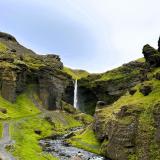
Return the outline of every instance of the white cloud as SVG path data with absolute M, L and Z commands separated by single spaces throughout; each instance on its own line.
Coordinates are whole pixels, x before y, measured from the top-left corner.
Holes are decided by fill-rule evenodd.
M 80 66 L 72 66 L 90 70 L 88 71 L 97 72 L 104 71 L 142 56 L 141 51 L 144 44 L 148 43 L 157 48 L 157 41 L 160 34 L 160 22 L 159 18 L 160 12 L 159 5 L 160 7 L 160 0 L 57 0 L 44 0 L 46 1 L 33 0 L 27 1 L 23 1 L 23 6 L 27 6 L 31 5 L 41 9 L 48 19 L 52 21 L 52 16 L 56 16 L 55 13 L 65 15 L 69 20 L 73 20 L 73 22 L 83 26 L 91 33 L 94 39 L 96 39 L 96 48 L 94 53 L 87 53 L 91 54 L 91 58 L 87 63 Z M 16 1 L 16 4 L 22 5 L 22 0 L 9 0 L 14 4 Z

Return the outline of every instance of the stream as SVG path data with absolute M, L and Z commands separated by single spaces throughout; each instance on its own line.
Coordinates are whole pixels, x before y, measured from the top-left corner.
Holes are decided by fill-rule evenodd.
M 59 135 L 54 137 L 51 139 L 43 139 L 39 142 L 42 147 L 43 151 L 46 152 L 50 153 L 54 156 L 60 159 L 61 160 L 107 160 L 107 159 L 103 157 L 87 151 L 71 146 L 67 143 L 66 144 L 65 140 L 71 137 L 74 133 L 75 132 L 82 130 L 81 126 L 76 128 L 70 129 L 67 133 L 63 135 Z

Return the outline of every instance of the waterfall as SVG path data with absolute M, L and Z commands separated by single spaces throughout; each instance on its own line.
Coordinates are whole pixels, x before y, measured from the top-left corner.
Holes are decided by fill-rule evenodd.
M 78 108 L 77 103 L 78 103 L 78 99 L 77 90 L 78 92 L 77 88 L 78 88 L 77 84 L 77 80 L 76 78 L 74 85 L 74 108 Z

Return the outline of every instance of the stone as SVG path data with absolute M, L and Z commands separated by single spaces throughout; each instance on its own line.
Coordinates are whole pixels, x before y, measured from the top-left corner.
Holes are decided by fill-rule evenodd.
M 5 61 L 11 63 L 15 62 L 14 61 L 14 59 L 9 57 L 0 57 L 0 62 Z
M 3 112 L 1 113 L 6 114 L 7 113 L 7 109 L 3 108 L 0 108 L 0 112 Z
M 10 51 L 14 53 L 16 52 L 16 49 L 11 49 Z
M 158 72 L 155 74 L 155 78 L 158 80 L 160 80 L 160 72 Z
M 146 61 L 150 66 L 155 67 L 160 66 L 160 53 L 155 49 L 149 45 L 148 44 L 144 46 L 143 49 L 143 53 L 144 57 L 146 60 Z
M 40 130 L 35 130 L 34 132 L 39 135 L 41 135 L 42 131 Z
M 105 106 L 106 104 L 106 102 L 104 101 L 98 101 L 97 104 L 97 106 Z
M 133 88 L 131 88 L 130 90 L 129 88 L 129 93 L 130 95 L 134 95 L 135 94 L 137 90 Z
M 144 96 L 145 96 L 149 95 L 152 91 L 152 86 L 148 84 L 142 84 L 139 90 Z

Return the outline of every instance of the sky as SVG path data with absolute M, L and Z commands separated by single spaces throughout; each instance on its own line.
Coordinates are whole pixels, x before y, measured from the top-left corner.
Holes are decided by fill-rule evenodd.
M 157 43 L 160 33 L 160 8 L 159 10 L 160 0 L 44 0 L 6 0 L 1 2 L 0 17 L 0 31 L 7 32 L 15 36 L 18 41 L 25 46 L 33 50 L 39 54 L 59 54 L 64 64 L 64 65 L 75 69 L 84 69 L 90 72 L 103 72 L 143 56 L 142 51 L 143 46 L 148 43 L 157 49 Z

